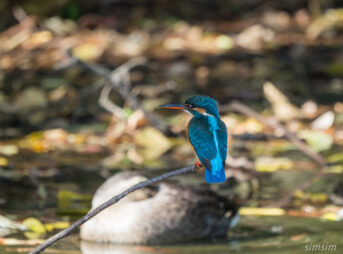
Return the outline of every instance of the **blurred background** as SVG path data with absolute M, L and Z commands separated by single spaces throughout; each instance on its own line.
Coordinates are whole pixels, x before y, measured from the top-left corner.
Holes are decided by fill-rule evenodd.
M 163 248 L 119 248 L 120 253 L 166 253 L 172 251 L 182 253 L 221 253 L 225 252 L 274 253 L 276 246 L 280 252 L 303 253 L 308 244 L 321 244 L 342 245 L 343 187 L 343 3 L 337 0 L 290 0 L 286 1 L 246 0 L 186 1 L 154 0 L 61 0 L 57 1 L 27 0 L 16 1 L 1 0 L 0 7 L 0 253 L 18 253 L 25 252 L 57 230 L 64 228 L 89 210 L 92 194 L 103 181 L 116 172 L 131 169 L 153 176 L 195 163 L 195 156 L 185 137 L 185 129 L 190 116 L 182 113 L 158 109 L 158 105 L 166 103 L 182 103 L 187 97 L 197 94 L 205 94 L 213 97 L 218 101 L 222 118 L 229 130 L 229 157 L 227 163 L 228 182 L 209 186 L 215 191 L 234 200 L 241 206 L 241 222 L 223 241 L 189 245 L 179 245 Z M 53 246 L 56 253 L 81 253 L 77 233 Z M 201 173 L 176 177 L 183 184 L 207 186 Z

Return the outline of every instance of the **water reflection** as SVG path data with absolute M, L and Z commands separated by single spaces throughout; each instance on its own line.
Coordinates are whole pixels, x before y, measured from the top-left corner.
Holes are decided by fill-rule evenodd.
M 156 254 L 161 253 L 170 253 L 177 252 L 177 251 L 170 248 L 157 247 L 133 245 L 122 245 L 103 243 L 98 243 L 86 241 L 81 241 L 80 246 L 80 248 L 82 252 L 82 254 L 147 254 L 152 253 Z
M 279 253 L 290 253 L 301 254 L 307 249 L 313 248 L 319 245 L 324 248 L 328 248 L 334 246 L 338 249 L 342 244 L 342 225 L 336 222 L 331 222 L 310 218 L 304 218 L 284 216 L 268 217 L 263 217 L 245 216 L 241 221 L 238 226 L 229 233 L 226 239 L 218 239 L 215 241 L 200 241 L 189 243 L 164 246 L 137 246 L 110 244 L 104 244 L 82 241 L 80 247 L 83 254 L 155 254 L 175 253 L 182 254 L 191 254 L 195 253 L 199 254 L 248 253 L 254 254 Z

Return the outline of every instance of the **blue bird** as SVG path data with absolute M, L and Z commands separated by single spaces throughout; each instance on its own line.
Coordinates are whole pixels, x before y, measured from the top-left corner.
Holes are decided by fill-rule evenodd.
M 195 164 L 199 169 L 202 164 L 205 168 L 205 178 L 208 183 L 218 183 L 225 182 L 226 179 L 225 174 L 225 162 L 227 155 L 227 131 L 225 123 L 220 118 L 216 101 L 212 97 L 201 95 L 195 95 L 186 100 L 185 104 L 167 104 L 159 106 L 161 107 L 182 110 L 189 113 L 193 116 L 188 124 L 187 133 L 187 137 L 191 144 L 199 160 Z

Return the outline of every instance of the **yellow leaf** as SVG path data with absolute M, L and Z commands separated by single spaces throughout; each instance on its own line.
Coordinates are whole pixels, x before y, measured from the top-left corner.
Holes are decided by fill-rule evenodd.
M 40 132 L 34 132 L 26 136 L 25 139 L 21 140 L 19 143 L 19 147 L 23 149 L 29 149 L 34 151 L 37 153 L 41 153 L 45 151 L 49 148 L 47 143 L 44 140 L 44 132 L 42 131 L 38 131 Z
M 7 166 L 8 164 L 8 160 L 4 157 L 0 157 L 0 166 Z
M 231 49 L 234 45 L 234 40 L 230 37 L 226 35 L 222 34 L 223 35 L 219 35 L 215 40 L 215 43 L 218 48 L 222 50 L 226 50 Z
M 296 191 L 294 194 L 294 198 L 298 199 L 299 200 L 305 201 L 309 201 L 313 203 L 323 203 L 327 202 L 328 199 L 327 194 L 323 193 L 306 193 L 302 191 Z
M 143 148 L 140 151 L 143 157 L 148 160 L 152 160 L 156 159 L 162 155 L 164 153 L 171 147 L 171 143 L 161 132 L 154 128 L 150 127 L 147 127 L 137 133 L 135 137 L 135 142 Z
M 103 51 L 99 46 L 93 43 L 86 43 L 84 44 L 83 44 L 74 48 L 73 51 L 73 55 L 74 55 L 78 58 L 83 59 L 81 60 L 87 61 L 95 59 L 101 55 Z
M 40 32 L 33 33 L 30 39 L 30 41 L 33 45 L 37 45 L 49 42 L 52 38 L 52 33 L 49 31 L 38 31 Z
M 36 233 L 40 233 L 42 234 L 46 232 L 44 225 L 37 219 L 32 217 L 25 219 L 22 224 L 26 226 L 29 230 Z
M 69 227 L 70 223 L 69 222 L 59 221 L 61 222 L 56 222 L 52 223 L 44 224 L 46 230 L 49 232 L 55 229 L 64 229 L 68 227 Z
M 25 231 L 27 232 L 24 232 L 25 237 L 28 239 L 39 239 L 42 234 L 43 233 L 39 233 L 30 231 Z
M 284 210 L 280 208 L 265 208 L 247 207 L 242 207 L 244 208 L 240 208 L 239 213 L 242 215 L 247 215 L 266 216 L 280 216 L 285 215 L 285 210 Z
M 332 221 L 337 221 L 338 219 L 337 214 L 332 212 L 330 212 L 323 214 L 321 217 L 322 219 Z
M 255 166 L 257 171 L 262 172 L 273 172 L 278 170 L 287 169 L 292 169 L 294 165 L 294 164 L 290 159 L 286 158 L 282 158 L 264 157 L 260 157 L 256 159 Z
M 328 167 L 327 167 L 325 171 L 329 173 L 333 173 L 340 174 L 343 172 L 343 165 L 336 165 Z
M 40 244 L 45 241 L 42 239 L 28 240 L 24 240 L 12 238 L 0 238 L 0 245 L 8 246 L 15 245 L 36 245 Z

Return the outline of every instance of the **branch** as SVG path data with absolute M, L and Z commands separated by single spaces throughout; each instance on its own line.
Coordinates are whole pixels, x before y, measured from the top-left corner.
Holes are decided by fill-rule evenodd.
M 109 95 L 111 90 L 111 87 L 107 84 L 104 85 L 100 93 L 100 96 L 98 101 L 100 105 L 115 116 L 122 120 L 125 118 L 124 112 L 120 107 L 115 104 L 109 99 Z
M 108 91 L 104 91 L 105 94 L 109 95 L 111 89 L 114 88 L 120 95 L 123 99 L 128 101 L 134 109 L 141 109 L 143 112 L 149 123 L 159 130 L 166 134 L 168 130 L 167 126 L 159 119 L 159 117 L 152 113 L 147 111 L 138 98 L 131 91 L 131 84 L 129 75 L 129 71 L 133 68 L 146 62 L 146 58 L 140 57 L 134 58 L 123 64 L 111 72 L 111 71 L 104 67 L 93 63 L 86 62 L 78 58 L 73 55 L 71 50 L 68 50 L 66 53 L 69 58 L 71 63 L 78 63 L 86 69 L 92 72 L 98 76 L 106 80 L 108 84 Z M 113 108 L 113 102 L 109 105 L 109 99 L 104 101 L 104 97 L 100 97 L 100 104 L 106 108 L 108 111 L 108 105 L 112 109 L 109 111 L 113 111 L 113 109 L 118 113 L 118 108 Z
M 278 202 L 267 205 L 265 206 L 268 207 L 284 207 L 289 204 L 292 199 L 294 196 L 295 192 L 299 191 L 303 191 L 309 187 L 312 183 L 326 174 L 326 173 L 322 168 L 321 170 L 317 172 L 309 179 L 299 185 L 295 190 L 288 194 L 280 200 Z
M 256 134 L 244 133 L 242 134 L 232 134 L 231 137 L 236 140 L 245 141 L 263 141 L 278 140 L 282 140 L 289 139 L 284 135 L 282 136 L 270 135 L 262 133 L 263 134 Z
M 284 132 L 284 136 L 290 141 L 300 150 L 309 157 L 322 167 L 328 166 L 327 165 L 327 164 L 323 156 L 322 156 L 318 153 L 312 151 L 308 145 L 297 137 L 296 135 L 290 132 L 280 123 L 277 120 L 271 121 L 267 119 L 261 115 L 245 105 L 237 101 L 233 101 L 230 106 L 234 109 L 242 113 L 243 114 L 256 119 L 264 125 L 274 129 L 280 129 Z
M 282 124 L 277 121 L 271 121 L 267 119 L 260 114 L 256 112 L 250 108 L 240 102 L 234 101 L 230 106 L 231 108 L 236 110 L 247 116 L 252 117 L 259 121 L 266 126 L 275 129 L 280 129 L 284 132 L 284 136 L 296 146 L 300 150 L 322 167 L 320 170 L 308 180 L 300 184 L 295 190 L 284 197 L 279 201 L 277 203 L 273 203 L 266 206 L 267 207 L 283 207 L 289 204 L 289 203 L 293 197 L 295 192 L 300 190 L 302 191 L 309 187 L 313 182 L 325 174 L 325 169 L 328 165 L 324 157 L 317 153 L 312 151 L 308 145 L 294 134 L 288 131 Z
M 97 207 L 65 229 L 54 235 L 41 244 L 30 252 L 30 254 L 37 254 L 43 251 L 48 247 L 57 241 L 69 235 L 81 225 L 99 213 L 103 210 L 116 203 L 123 198 L 129 194 L 139 189 L 143 188 L 147 186 L 174 176 L 180 175 L 186 173 L 195 171 L 195 166 L 188 166 L 186 167 L 172 171 L 162 175 L 156 177 L 137 184 L 133 186 L 119 194 L 112 197 L 111 199 Z

